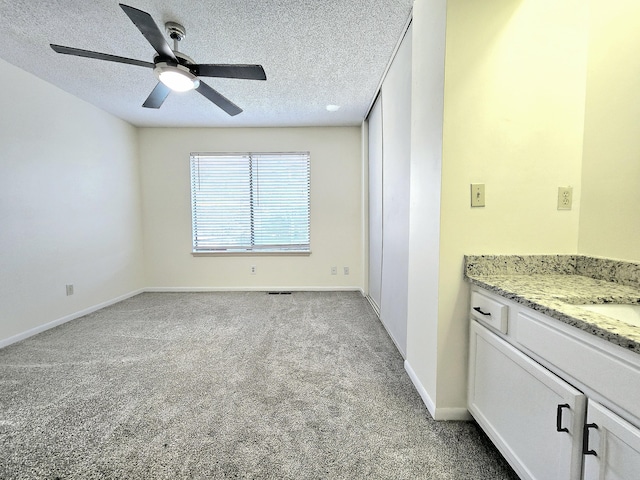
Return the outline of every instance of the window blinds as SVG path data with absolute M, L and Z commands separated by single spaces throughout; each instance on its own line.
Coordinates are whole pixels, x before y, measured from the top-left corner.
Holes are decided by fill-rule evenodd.
M 308 153 L 295 153 L 191 154 L 191 175 L 193 252 L 310 252 L 310 204 L 309 200 L 310 178 L 310 161 Z

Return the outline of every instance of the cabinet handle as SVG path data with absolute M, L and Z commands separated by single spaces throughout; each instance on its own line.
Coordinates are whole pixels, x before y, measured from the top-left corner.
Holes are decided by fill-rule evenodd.
M 583 455 L 592 455 L 597 456 L 596 451 L 589 449 L 589 429 L 592 428 L 598 429 L 597 424 L 593 423 L 585 424 L 583 434 L 583 447 L 582 451 Z
M 483 312 L 481 308 L 482 307 L 473 307 L 473 309 L 482 315 L 487 316 L 491 316 L 491 313 L 487 312 Z
M 556 426 L 557 432 L 569 432 L 568 428 L 563 428 L 562 425 L 562 410 L 565 408 L 570 409 L 570 405 L 568 404 L 560 404 L 557 406 L 556 419 Z

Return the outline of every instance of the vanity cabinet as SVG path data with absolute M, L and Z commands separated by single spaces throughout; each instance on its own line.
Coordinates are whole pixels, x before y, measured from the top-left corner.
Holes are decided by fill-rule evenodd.
M 468 396 L 469 411 L 522 479 L 593 480 L 597 479 L 622 480 L 640 479 L 640 421 L 640 356 L 581 331 L 529 309 L 474 286 L 472 290 Z
M 584 433 L 584 448 L 585 452 L 584 463 L 584 480 L 601 480 L 636 479 L 640 477 L 640 430 L 606 408 L 596 402 L 589 400 L 588 405 L 588 410 Z
M 585 395 L 554 375 L 476 322 L 472 322 L 470 352 L 472 358 L 469 387 L 469 409 L 477 421 L 522 478 L 540 479 L 579 480 L 581 471 L 581 456 L 582 422 L 585 412 Z

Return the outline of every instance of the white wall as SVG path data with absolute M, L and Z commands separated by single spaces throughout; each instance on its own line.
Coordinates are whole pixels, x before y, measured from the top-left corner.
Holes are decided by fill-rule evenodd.
M 584 108 L 588 6 L 581 0 L 483 0 L 448 0 L 446 10 L 446 36 L 444 106 L 440 210 L 435 211 L 438 175 L 436 154 L 431 173 L 416 171 L 412 183 L 412 198 L 431 195 L 429 204 L 412 205 L 412 236 L 423 240 L 412 244 L 410 279 L 410 314 L 408 362 L 433 405 L 436 418 L 454 418 L 465 415 L 468 336 L 468 289 L 462 270 L 464 254 L 573 253 L 577 251 Z M 413 103 L 414 164 L 429 151 L 438 149 L 438 141 L 419 138 L 428 131 L 425 119 L 437 120 L 438 111 L 417 93 Z M 443 70 L 432 72 L 421 66 L 428 50 L 434 59 L 445 49 L 440 37 L 426 51 L 415 45 L 413 91 L 429 93 Z M 414 39 L 428 37 L 429 21 L 443 18 L 442 2 L 430 1 L 432 9 L 417 1 L 414 8 Z M 574 187 L 574 210 L 557 211 L 557 186 L 570 185 Z M 486 184 L 486 208 L 470 208 L 470 183 Z M 437 242 L 436 215 L 440 215 L 439 246 Z M 430 281 L 417 279 L 420 273 L 428 275 Z M 432 280 L 437 267 L 437 286 Z M 442 23 L 433 31 L 442 32 Z
M 640 57 L 638 49 L 640 42 L 640 3 L 636 0 L 619 0 L 615 1 L 593 0 L 591 4 L 584 140 L 584 148 L 582 178 L 582 196 L 580 218 L 579 253 L 636 261 L 640 261 L 640 186 Z
M 163 289 L 196 288 L 210 289 L 319 288 L 327 289 L 346 288 L 361 289 L 363 285 L 362 252 L 363 245 L 361 127 L 337 127 L 333 128 L 178 129 L 143 128 L 139 131 L 143 186 L 143 209 L 147 287 Z M 250 255 L 192 256 L 189 163 L 189 152 L 245 152 L 249 151 L 311 151 L 311 256 L 256 256 Z M 257 275 L 250 275 L 250 265 L 256 265 Z M 331 266 L 338 266 L 338 275 L 331 275 Z M 350 267 L 350 276 L 343 275 L 343 266 Z
M 0 103 L 2 111 L 0 122 L 0 345 L 16 340 L 19 335 L 140 289 L 143 285 L 141 210 L 135 128 L 5 62 L 0 60 Z M 74 284 L 76 294 L 66 297 L 65 284 Z
M 410 211 L 408 289 L 407 352 L 405 366 L 420 394 L 434 417 L 435 411 L 438 359 L 438 279 L 439 273 L 441 185 L 444 91 L 446 5 L 448 0 L 415 0 L 413 9 L 412 38 L 412 83 Z
M 502 0 L 449 0 L 447 14 L 447 29 L 441 237 L 438 345 L 438 376 L 437 403 L 446 406 L 465 406 L 468 332 L 468 285 L 462 278 L 463 255 L 470 253 L 492 254 L 573 253 L 577 251 L 587 48 L 588 5 L 582 0 L 525 0 L 518 2 Z M 557 211 L 557 186 L 573 185 L 574 210 Z M 486 187 L 486 207 L 471 209 L 470 204 L 470 183 L 484 183 Z

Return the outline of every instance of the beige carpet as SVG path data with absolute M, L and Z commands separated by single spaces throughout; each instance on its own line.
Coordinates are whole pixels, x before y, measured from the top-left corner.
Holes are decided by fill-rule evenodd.
M 244 293 L 145 293 L 0 350 L 0 479 L 202 479 L 221 478 L 278 479 L 513 479 L 517 478 L 474 422 L 433 422 L 403 369 L 403 361 L 365 299 L 359 293 L 331 292 L 275 295 Z

